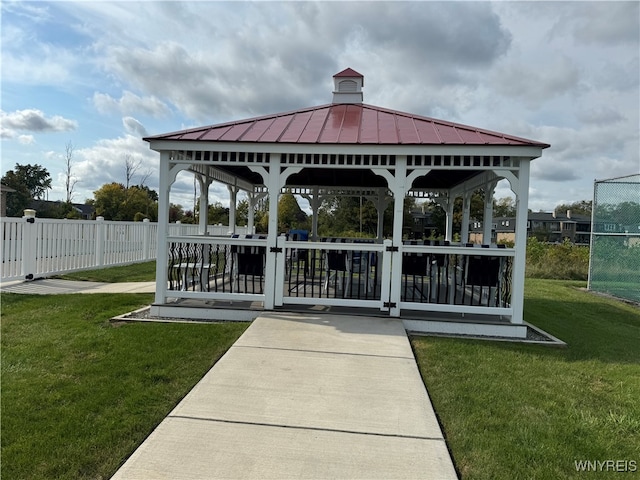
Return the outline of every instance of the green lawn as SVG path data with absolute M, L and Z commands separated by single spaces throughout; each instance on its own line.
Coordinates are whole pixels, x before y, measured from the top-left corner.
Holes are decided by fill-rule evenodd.
M 150 262 L 138 263 L 129 265 L 75 272 L 57 276 L 56 278 L 79 281 L 89 281 L 113 283 L 126 282 L 138 282 L 155 281 L 156 264 L 155 260 Z
M 2 451 L 1 475 L 3 479 L 89 479 L 110 478 L 119 466 L 242 333 L 248 324 L 231 323 L 217 324 L 170 324 L 136 323 L 112 325 L 109 318 L 152 303 L 152 296 L 136 294 L 52 295 L 21 295 L 1 293 L 2 419 L 1 431 Z
M 412 342 L 418 363 L 462 479 L 506 479 L 631 478 L 640 473 L 640 308 L 580 291 L 581 282 L 526 279 L 525 319 L 569 343 L 565 348 L 429 337 L 413 337 Z M 622 468 L 638 470 L 624 474 L 614 471 L 609 463 L 609 472 L 577 472 L 575 461 L 620 460 Z
M 581 291 L 582 282 L 526 279 L 525 319 L 569 343 L 567 348 L 430 337 L 412 337 L 412 346 L 462 479 L 499 479 L 634 478 L 634 473 L 576 472 L 575 461 L 634 461 L 640 471 L 640 308 Z M 107 319 L 151 303 L 152 294 L 31 296 L 1 293 L 2 371 L 2 477 L 14 479 L 85 479 L 108 478 L 246 328 L 248 324 L 167 324 L 135 323 L 113 326 Z M 109 268 L 102 273 L 102 281 L 128 275 Z

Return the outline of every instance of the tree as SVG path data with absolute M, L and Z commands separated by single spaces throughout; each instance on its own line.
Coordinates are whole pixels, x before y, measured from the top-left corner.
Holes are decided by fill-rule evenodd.
M 208 210 L 208 224 L 215 225 L 219 224 L 228 225 L 229 219 L 229 208 L 225 207 L 219 202 L 215 202 L 213 205 L 209 205 Z
M 182 206 L 180 205 L 173 204 L 171 203 L 169 207 L 169 222 L 174 223 L 180 220 L 184 215 L 184 211 Z
M 292 229 L 309 229 L 310 223 L 306 213 L 302 211 L 294 195 L 290 193 L 285 193 L 281 195 L 278 204 L 278 228 L 279 232 L 286 232 Z
M 132 184 L 133 177 L 138 171 L 142 163 L 141 159 L 136 160 L 138 161 L 133 160 L 129 154 L 124 154 L 125 168 L 125 188 L 129 189 Z M 151 174 L 151 171 L 147 171 L 147 172 L 141 175 L 138 184 L 141 188 L 147 180 Z
M 77 182 L 77 180 L 72 172 L 73 158 L 72 160 L 74 148 L 72 142 L 68 142 L 65 146 L 65 177 L 66 199 L 66 203 L 70 204 L 72 202 L 74 189 Z
M 96 212 L 96 216 L 101 216 L 108 220 L 123 220 L 120 211 L 122 206 L 126 199 L 126 190 L 123 184 L 114 182 L 104 185 L 94 192 L 94 205 Z
M 28 208 L 30 201 L 36 199 L 44 199 L 47 190 L 51 189 L 51 178 L 49 172 L 43 167 L 39 165 L 22 165 L 16 164 L 14 170 L 8 172 L 2 177 L 1 182 L 5 185 L 16 190 L 7 196 L 7 215 L 12 216 L 21 216 L 24 209 Z
M 51 178 L 49 172 L 43 167 L 39 165 L 22 165 L 16 164 L 14 170 L 15 178 L 20 182 L 25 185 L 29 193 L 31 199 L 44 199 L 47 190 L 51 189 Z M 10 185 L 5 182 L 3 177 L 3 184 L 16 188 Z
M 105 184 L 101 188 L 94 192 L 94 206 L 96 210 L 96 216 L 102 216 L 108 220 L 118 220 L 127 221 L 140 220 L 147 217 L 151 220 L 157 220 L 157 203 L 153 198 L 157 198 L 157 193 L 152 190 L 134 186 L 127 189 L 124 185 L 114 182 L 115 183 Z
M 516 217 L 516 207 L 513 198 L 509 197 L 504 197 L 493 201 L 493 217 Z
M 627 201 L 615 204 L 605 203 L 598 204 L 596 212 L 595 211 L 596 222 L 603 223 L 611 223 L 623 227 L 637 225 L 640 218 L 640 203 L 632 202 Z
M 249 203 L 247 199 L 242 199 L 244 200 L 239 201 L 236 208 L 236 225 L 247 225 L 248 221 Z
M 554 210 L 556 214 L 565 214 L 569 210 L 574 214 L 590 216 L 592 211 L 592 201 L 582 200 L 569 204 L 561 204 L 557 206 Z
M 378 227 L 378 213 L 374 202 L 367 198 L 358 196 L 335 196 L 324 198 L 318 212 L 318 232 L 319 236 L 340 237 L 365 237 L 372 238 L 377 235 Z M 391 202 L 383 214 L 383 234 L 390 234 L 393 226 L 393 202 Z M 404 212 L 403 225 L 411 225 L 411 209 L 415 203 L 415 199 L 407 197 L 404 203 Z
M 140 184 L 135 187 L 146 192 L 147 195 L 152 202 L 157 202 L 159 198 L 158 193 L 154 190 L 150 189 L 149 187 L 142 184 Z

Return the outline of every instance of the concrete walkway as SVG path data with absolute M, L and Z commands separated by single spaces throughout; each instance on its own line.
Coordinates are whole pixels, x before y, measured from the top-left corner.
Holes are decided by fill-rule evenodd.
M 60 279 L 40 279 L 31 281 L 18 281 L 8 282 L 0 284 L 0 291 L 9 293 L 30 294 L 44 294 L 101 293 L 155 293 L 155 282 L 138 282 L 108 283 L 64 280 Z
M 132 455 L 114 476 L 113 480 L 140 479 L 432 479 L 444 480 L 457 478 L 446 444 L 418 370 L 401 320 L 361 317 L 284 314 L 263 314 L 257 318 L 241 337 Z
M 116 480 L 197 479 L 458 479 L 401 321 L 397 319 L 285 313 L 270 313 L 259 316 L 231 348 L 139 447 L 112 478 Z M 155 293 L 155 282 L 105 283 L 43 279 L 29 282 L 18 281 L 0 284 L 0 291 L 27 294 L 118 293 Z

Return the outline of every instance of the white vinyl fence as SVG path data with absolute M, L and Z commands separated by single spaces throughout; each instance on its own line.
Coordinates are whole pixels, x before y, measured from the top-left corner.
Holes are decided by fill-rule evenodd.
M 156 259 L 157 245 L 157 224 L 148 221 L 136 222 L 104 221 L 99 216 L 97 220 L 69 220 L 34 218 L 12 218 L 6 217 L 1 219 L 2 243 L 0 281 L 25 280 L 52 276 L 63 273 L 150 261 Z M 171 235 L 198 235 L 198 225 L 171 224 L 169 230 Z M 220 225 L 216 226 L 210 225 L 208 229 L 208 235 L 228 235 L 230 227 Z M 235 227 L 239 234 L 247 228 Z

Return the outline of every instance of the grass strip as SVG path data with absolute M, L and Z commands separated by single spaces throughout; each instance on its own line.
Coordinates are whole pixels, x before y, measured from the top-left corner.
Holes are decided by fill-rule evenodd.
M 140 282 L 155 281 L 156 269 L 156 261 L 142 263 L 91 270 L 87 270 L 63 274 L 55 277 L 61 279 L 79 281 L 88 281 L 112 283 L 133 282 Z
M 114 326 L 108 321 L 112 317 L 149 304 L 152 300 L 152 295 L 130 294 L 59 295 L 21 295 L 1 293 L 2 410 L 2 478 L 21 479 L 108 479 L 153 429 L 225 352 L 246 328 L 248 324 L 232 323 L 208 324 L 174 324 L 130 323 Z
M 457 468 L 463 480 L 492 479 L 539 479 L 630 478 L 640 470 L 640 311 L 637 307 L 582 291 L 580 282 L 526 279 L 525 319 L 567 342 L 569 348 L 556 348 L 541 346 L 430 337 L 413 337 L 411 341 L 422 376 L 442 425 Z M 603 461 L 622 461 L 613 468 L 610 463 L 596 472 L 581 471 L 576 461 Z

